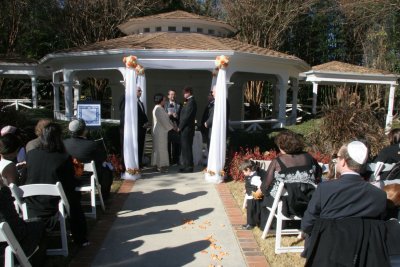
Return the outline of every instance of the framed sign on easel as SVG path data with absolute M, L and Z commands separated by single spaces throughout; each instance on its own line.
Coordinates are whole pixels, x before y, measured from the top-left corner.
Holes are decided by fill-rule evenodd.
M 99 101 L 78 101 L 77 106 L 77 118 L 79 119 L 83 119 L 85 122 L 87 127 L 92 128 L 101 128 L 101 102 Z

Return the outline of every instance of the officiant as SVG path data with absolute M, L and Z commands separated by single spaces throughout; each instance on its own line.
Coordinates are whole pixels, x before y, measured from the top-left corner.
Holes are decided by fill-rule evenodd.
M 171 121 L 176 128 L 179 124 L 179 118 L 182 105 L 176 101 L 176 92 L 174 89 L 170 89 L 167 94 L 168 99 L 165 104 L 164 108 L 168 114 Z M 178 133 L 172 130 L 168 134 L 168 147 L 169 161 L 171 166 L 179 164 L 180 148 L 180 141 Z

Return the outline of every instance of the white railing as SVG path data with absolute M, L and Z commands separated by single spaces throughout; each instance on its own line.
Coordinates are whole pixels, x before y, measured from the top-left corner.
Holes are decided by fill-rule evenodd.
M 0 103 L 5 103 L 7 104 L 3 106 L 2 109 L 13 107 L 17 110 L 21 107 L 29 109 L 32 109 L 33 107 L 32 100 L 30 99 L 0 99 Z M 41 105 L 38 104 L 38 109 L 39 108 L 45 108 L 52 107 L 53 105 L 53 101 L 51 100 L 38 100 L 38 103 L 40 103 Z

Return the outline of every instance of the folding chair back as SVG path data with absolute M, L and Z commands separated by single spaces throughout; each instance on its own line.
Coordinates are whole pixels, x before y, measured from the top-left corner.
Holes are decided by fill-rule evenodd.
M 31 267 L 31 264 L 30 264 L 28 259 L 21 247 L 18 241 L 15 237 L 12 231 L 7 222 L 4 222 L 0 223 L 0 242 L 7 242 L 7 246 L 5 250 L 4 259 L 4 266 L 7 267 L 13 267 L 14 265 L 14 254 L 17 259 L 20 266 L 25 267 Z
M 99 198 L 99 202 L 103 211 L 105 211 L 105 207 L 101 191 L 101 186 L 98 180 L 97 170 L 96 169 L 95 163 L 96 162 L 92 161 L 89 163 L 85 163 L 84 166 L 84 171 L 92 173 L 90 179 L 90 184 L 81 186 L 75 188 L 76 191 L 83 192 L 89 192 L 90 194 L 90 200 L 91 212 L 87 212 L 84 214 L 88 217 L 91 217 L 95 219 L 96 219 L 97 215 L 96 204 L 97 204 L 96 199 L 96 194 L 97 194 Z M 83 204 L 87 204 L 84 201 Z
M 24 199 L 28 197 L 39 196 L 55 196 L 60 197 L 58 205 L 58 219 L 60 224 L 61 240 L 61 248 L 55 249 L 47 249 L 47 255 L 59 255 L 68 256 L 68 245 L 66 225 L 66 218 L 70 212 L 70 208 L 69 203 L 64 191 L 60 182 L 55 183 L 57 184 L 34 184 L 24 185 L 19 187 L 13 184 L 9 185 L 13 196 L 14 197 L 19 208 L 22 212 L 24 219 L 29 219 L 29 212 L 28 214 L 26 203 Z
M 298 221 L 302 218 L 295 216 L 287 217 L 282 214 L 282 208 L 283 204 L 281 198 L 286 192 L 285 187 L 284 189 L 285 183 L 280 181 L 272 207 L 268 208 L 270 212 L 268 219 L 263 231 L 262 235 L 262 239 L 265 239 L 269 231 L 272 224 L 274 217 L 277 221 L 275 235 L 276 233 L 275 242 L 275 253 L 277 254 L 289 252 L 301 252 L 304 250 L 304 246 L 295 246 L 283 247 L 281 243 L 282 239 L 282 235 L 298 235 L 302 232 L 298 229 L 282 229 L 283 225 L 283 221 L 288 221 L 293 220 Z

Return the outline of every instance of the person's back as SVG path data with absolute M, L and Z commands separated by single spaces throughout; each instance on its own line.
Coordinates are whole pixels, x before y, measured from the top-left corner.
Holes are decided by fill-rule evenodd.
M 361 176 L 352 174 L 344 174 L 339 179 L 329 181 L 319 184 L 318 189 L 314 194 L 317 194 L 315 199 L 319 199 L 321 208 L 320 218 L 339 219 L 349 217 L 381 218 L 385 212 L 386 200 L 386 195 L 384 191 L 364 181 Z
M 0 182 L 0 222 L 7 222 L 9 225 L 14 235 L 20 244 L 24 252 L 28 257 L 33 254 L 44 236 L 44 226 L 42 222 L 38 221 L 29 221 L 27 222 L 20 218 L 15 209 L 14 200 L 8 187 L 4 185 Z M 33 266 L 38 266 L 39 263 L 43 263 L 44 257 L 44 250 L 42 247 L 36 254 L 34 259 L 30 259 Z M 0 243 L 0 255 L 3 256 L 4 254 L 5 243 Z
M 70 220 L 71 232 L 76 243 L 83 245 L 87 244 L 86 233 L 86 222 L 80 202 L 80 192 L 74 191 L 77 183 L 74 177 L 74 169 L 71 158 L 65 151 L 64 145 L 61 138 L 61 127 L 55 123 L 49 123 L 43 130 L 41 137 L 41 144 L 39 148 L 29 151 L 27 157 L 27 184 L 37 184 L 41 183 L 54 184 L 59 180 L 62 185 L 70 206 Z M 58 220 L 57 214 L 58 208 L 58 198 L 49 196 L 35 196 L 27 199 L 29 217 L 38 217 L 45 221 L 47 228 L 53 228 L 56 224 Z
M 28 152 L 27 157 L 27 177 L 26 184 L 37 184 L 41 183 L 50 184 L 54 184 L 59 181 L 61 182 L 64 190 L 68 196 L 73 193 L 76 185 L 74 178 L 73 167 L 71 159 L 68 154 L 57 152 L 49 152 L 43 149 L 37 148 Z M 42 196 L 29 199 L 29 209 L 35 216 L 42 217 L 52 216 L 54 214 L 58 211 L 58 198 L 46 196 Z

